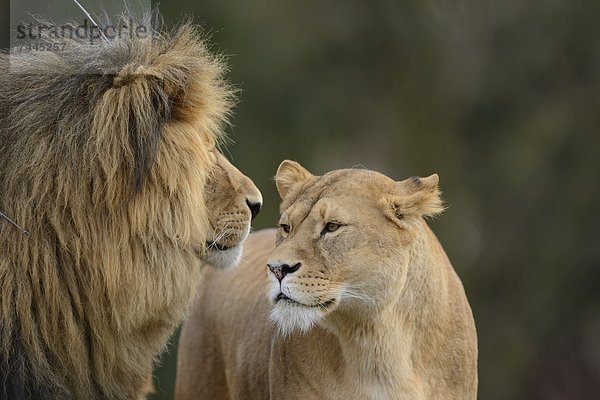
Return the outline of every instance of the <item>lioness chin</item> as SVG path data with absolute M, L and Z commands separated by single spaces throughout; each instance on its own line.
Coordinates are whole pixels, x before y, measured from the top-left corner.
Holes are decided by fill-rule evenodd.
M 461 283 L 441 246 L 423 218 L 443 211 L 436 175 L 397 182 L 379 173 L 365 170 L 337 170 L 316 178 L 295 162 L 284 161 L 279 168 L 275 181 L 282 200 L 279 229 L 257 232 L 249 237 L 241 267 L 232 273 L 208 269 L 195 307 L 184 326 L 179 349 L 176 399 L 425 399 L 462 400 L 475 399 L 477 390 L 477 338 L 472 314 Z

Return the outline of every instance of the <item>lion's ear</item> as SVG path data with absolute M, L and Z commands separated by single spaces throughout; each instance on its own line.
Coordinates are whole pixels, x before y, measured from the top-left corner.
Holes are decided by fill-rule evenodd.
M 275 178 L 277 189 L 281 198 L 285 199 L 292 190 L 294 186 L 301 185 L 309 179 L 313 177 L 313 175 L 298 163 L 290 160 L 284 160 L 279 166 Z
M 163 126 L 171 120 L 174 102 L 170 95 L 163 90 L 161 83 L 148 78 L 146 83 L 135 86 L 133 84 L 129 93 L 133 96 L 129 104 L 129 119 L 130 141 L 134 158 L 134 187 L 136 192 L 140 191 L 143 184 L 147 178 L 155 162 L 162 135 Z M 144 96 L 149 97 L 149 101 L 144 101 Z
M 120 123 L 124 131 L 128 132 L 132 158 L 131 162 L 134 191 L 139 192 L 150 173 L 155 162 L 164 127 L 175 118 L 182 114 L 184 93 L 181 85 L 160 76 L 159 71 L 148 68 L 141 70 L 145 73 L 129 73 L 126 69 L 114 78 L 112 95 L 115 100 L 106 103 L 116 111 L 106 113 L 110 115 L 118 115 L 116 123 Z
M 201 130 L 203 135 L 209 136 L 217 142 L 226 135 L 222 128 L 227 123 L 237 92 L 226 82 L 225 75 L 227 68 L 220 56 L 210 54 L 201 35 L 193 25 L 184 24 L 158 45 L 152 40 L 142 40 L 126 53 L 130 59 L 112 78 L 111 89 L 107 91 L 104 102 L 107 106 L 101 111 L 108 121 L 98 121 L 104 132 L 109 130 L 110 125 L 120 125 L 111 131 L 128 132 L 130 147 L 126 153 L 127 163 L 131 167 L 135 191 L 141 190 L 145 180 L 151 174 L 164 134 L 168 134 L 165 128 L 173 123 L 182 122 Z M 125 137 L 111 142 L 124 143 Z
M 434 174 L 423 178 L 417 177 L 413 177 L 396 183 L 395 193 L 392 199 L 392 206 L 396 217 L 400 219 L 407 215 L 420 216 L 434 216 L 442 212 L 444 208 L 441 197 L 441 193 L 438 186 L 439 178 L 438 174 Z

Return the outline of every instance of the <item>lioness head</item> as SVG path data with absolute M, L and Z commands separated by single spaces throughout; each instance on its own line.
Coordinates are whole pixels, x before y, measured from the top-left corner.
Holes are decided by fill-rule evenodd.
M 434 215 L 442 211 L 437 174 L 422 179 L 415 177 L 397 182 L 377 172 L 356 169 L 336 170 L 320 177 L 314 176 L 297 163 L 285 160 L 277 170 L 276 185 L 282 199 L 281 214 L 275 249 L 268 261 L 269 298 L 273 305 L 271 316 L 284 334 L 294 330 L 306 330 L 332 312 L 359 309 L 367 313 L 370 307 L 384 306 L 400 291 L 386 288 L 401 288 L 406 278 L 408 261 L 415 256 L 424 234 L 423 216 Z
M 262 196 L 252 181 L 231 164 L 221 153 L 214 150 L 215 165 L 206 185 L 205 194 L 209 215 L 210 231 L 206 245 L 204 260 L 213 266 L 225 268 L 239 264 L 242 252 L 242 245 L 250 231 L 250 222 L 260 211 L 262 204 Z

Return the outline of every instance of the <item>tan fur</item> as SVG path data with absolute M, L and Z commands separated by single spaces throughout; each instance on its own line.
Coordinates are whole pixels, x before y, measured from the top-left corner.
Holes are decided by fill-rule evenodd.
M 296 163 L 285 161 L 280 167 L 275 181 L 283 198 L 280 230 L 259 231 L 248 238 L 243 262 L 237 270 L 227 273 L 207 269 L 198 299 L 183 329 L 179 350 L 176 396 L 177 400 L 198 399 L 389 399 L 474 400 L 477 392 L 477 340 L 472 314 L 461 284 L 441 246 L 422 217 L 442 212 L 437 175 L 396 182 L 378 173 L 364 170 L 338 170 L 317 178 Z M 298 269 L 285 275 L 280 284 L 273 273 L 266 268 L 267 262 L 272 267 L 302 263 Z M 277 299 L 281 292 L 289 299 Z
M 225 67 L 220 59 L 210 54 L 199 32 L 188 23 L 171 32 L 153 32 L 153 37 L 135 40 L 126 35 L 110 42 L 93 45 L 69 40 L 64 53 L 38 52 L 13 56 L 10 61 L 5 53 L 0 60 L 0 210 L 30 233 L 26 235 L 0 217 L 0 398 L 91 399 L 134 399 L 146 390 L 154 361 L 177 324 L 182 320 L 199 278 L 201 259 L 207 256 L 205 243 L 214 240 L 214 226 L 222 217 L 217 212 L 220 205 L 211 203 L 213 191 L 227 192 L 231 212 L 238 212 L 237 226 L 248 230 L 250 215 L 245 198 L 261 201 L 259 191 L 218 153 L 215 147 L 223 137 L 222 127 L 233 103 L 233 91 L 223 79 Z M 244 239 L 244 235 L 238 234 L 229 245 Z

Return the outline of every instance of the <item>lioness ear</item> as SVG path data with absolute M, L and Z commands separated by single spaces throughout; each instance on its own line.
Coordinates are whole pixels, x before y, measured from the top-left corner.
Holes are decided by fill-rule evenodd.
M 279 166 L 275 178 L 276 186 L 281 198 L 285 199 L 292 190 L 294 186 L 299 185 L 305 182 L 309 179 L 313 177 L 313 175 L 298 163 L 290 160 L 284 160 Z
M 425 178 L 413 177 L 396 183 L 396 188 L 394 196 L 392 200 L 392 207 L 397 218 L 402 219 L 405 215 L 424 216 L 434 216 L 444 211 L 444 209 L 440 191 L 438 185 L 439 177 L 436 173 Z

